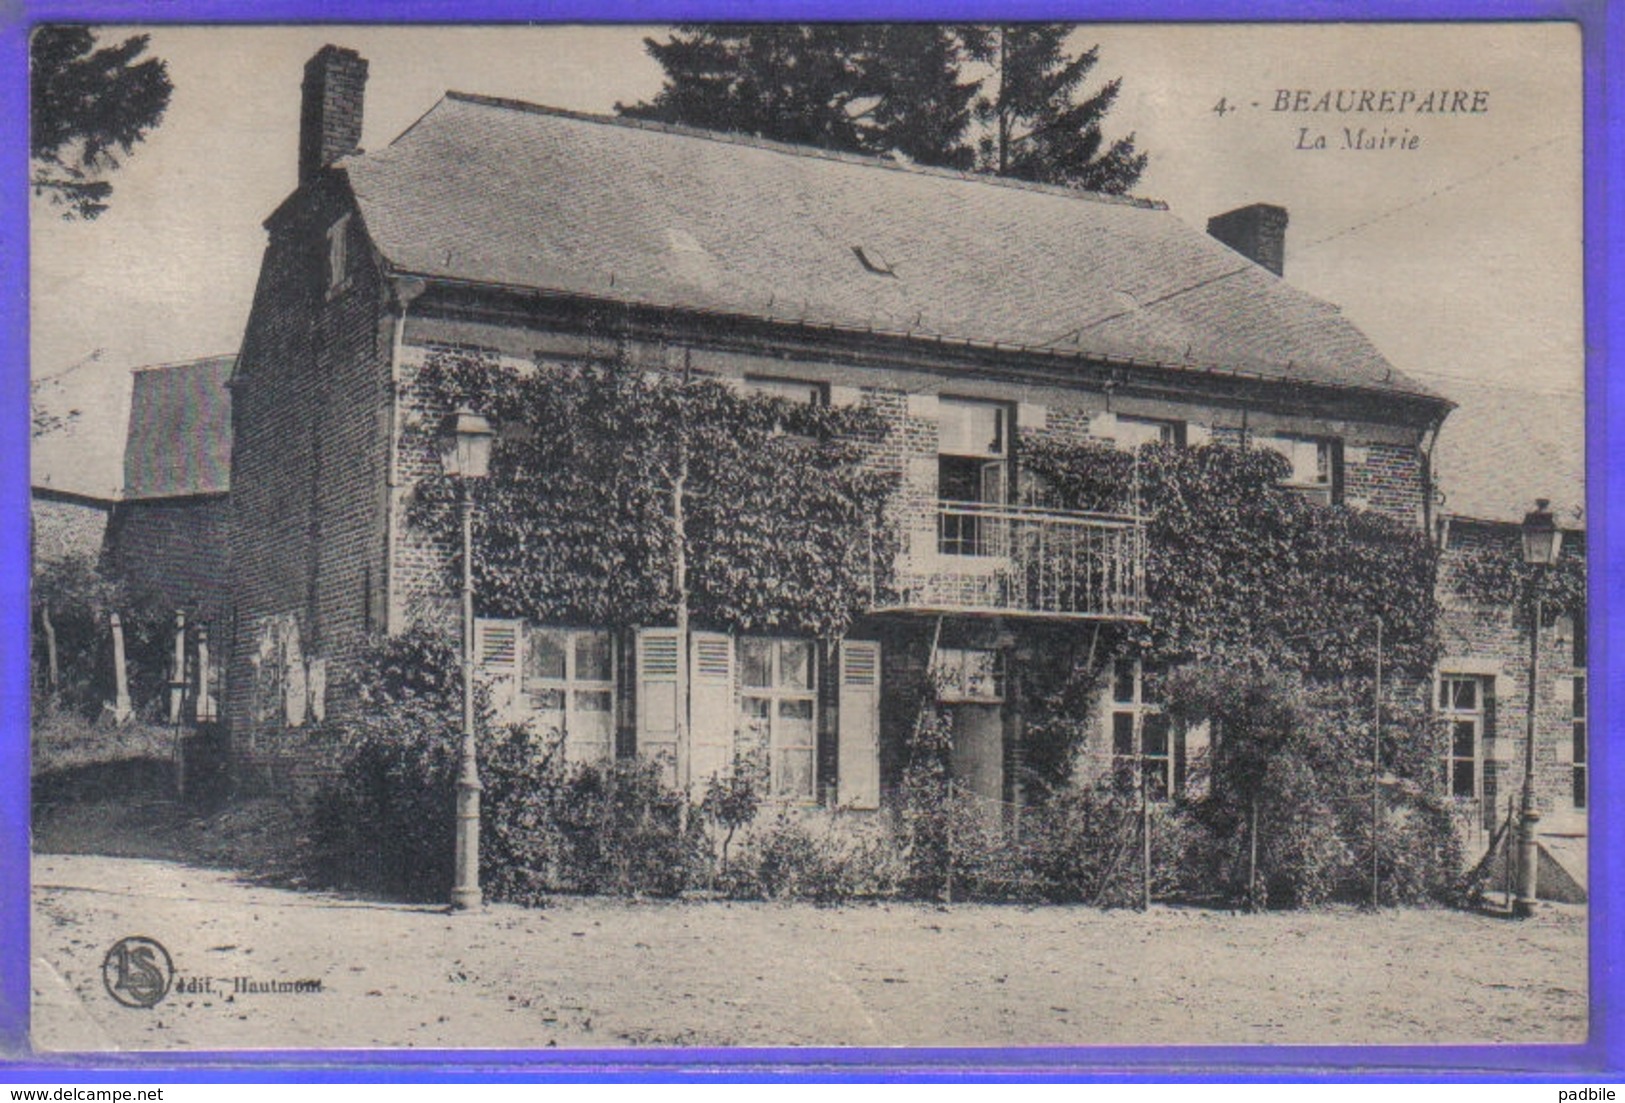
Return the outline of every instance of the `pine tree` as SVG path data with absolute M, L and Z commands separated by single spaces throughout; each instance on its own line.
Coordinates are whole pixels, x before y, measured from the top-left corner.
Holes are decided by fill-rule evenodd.
M 31 189 L 65 208 L 64 217 L 93 219 L 106 210 L 113 185 L 102 177 L 119 167 L 119 154 L 126 156 L 161 122 L 173 91 L 164 60 L 138 60 L 150 44 L 147 35 L 134 35 L 114 45 L 97 48 L 94 33 L 84 26 L 47 25 L 35 30 L 30 45 L 31 85 Z
M 970 168 L 975 152 L 964 141 L 977 82 L 959 79 L 957 41 L 950 29 L 922 24 L 856 25 L 717 24 L 679 27 L 663 42 L 645 39 L 646 49 L 668 74 L 665 85 L 651 102 L 616 106 L 626 116 L 744 134 L 827 149 L 883 155 L 895 153 L 923 163 Z
M 667 73 L 664 86 L 651 102 L 616 107 L 627 116 L 740 133 L 823 148 L 905 158 L 916 163 L 983 172 L 1118 194 L 1133 187 L 1148 159 L 1135 149 L 1133 135 L 1107 145 L 1099 124 L 1119 93 L 1120 81 L 1112 80 L 1082 100 L 1077 99 L 1099 55 L 1096 48 L 1071 58 L 1063 51 L 1069 25 L 1041 24 L 996 27 L 901 24 L 796 25 L 720 24 L 679 26 L 664 42 L 646 38 L 646 49 Z
M 1098 62 L 1098 46 L 1070 58 L 1063 47 L 1072 27 L 1066 24 L 1025 24 L 960 29 L 967 56 L 994 69 L 975 104 L 976 119 L 989 130 L 978 142 L 977 168 L 1003 176 L 1115 194 L 1128 192 L 1146 167 L 1148 156 L 1136 150 L 1134 134 L 1106 146 L 1100 123 L 1119 95 L 1121 79 L 1109 80 L 1089 96 L 1079 97 L 1088 76 Z

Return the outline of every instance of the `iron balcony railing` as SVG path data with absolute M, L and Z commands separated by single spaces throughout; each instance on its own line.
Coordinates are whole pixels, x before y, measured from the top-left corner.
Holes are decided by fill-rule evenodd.
M 1144 573 L 1145 539 L 1141 520 L 1131 516 L 1028 507 L 945 501 L 938 503 L 936 532 L 915 532 L 899 561 L 895 585 L 898 600 L 889 610 L 947 613 L 973 612 L 1105 620 L 1146 620 Z

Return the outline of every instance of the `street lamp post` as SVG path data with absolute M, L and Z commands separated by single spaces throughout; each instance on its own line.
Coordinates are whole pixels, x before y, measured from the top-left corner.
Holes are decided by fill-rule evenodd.
M 461 612 L 462 716 L 459 775 L 456 785 L 456 802 L 454 879 L 450 903 L 454 911 L 478 908 L 482 903 L 479 862 L 480 805 L 482 788 L 478 773 L 475 737 L 474 675 L 475 657 L 472 566 L 472 527 L 473 507 L 470 482 L 487 477 L 493 430 L 485 418 L 464 407 L 445 419 L 440 437 L 442 469 L 457 482 L 461 532 Z
M 1542 610 L 1541 585 L 1546 568 L 1556 561 L 1561 545 L 1561 534 L 1545 499 L 1538 499 L 1535 510 L 1527 513 L 1521 526 L 1523 562 L 1535 569 L 1530 580 L 1531 597 L 1530 648 L 1524 771 L 1520 817 L 1516 894 L 1513 904 L 1513 915 L 1525 919 L 1534 913 L 1536 906 L 1538 852 L 1536 838 L 1540 814 L 1537 807 L 1534 779 L 1537 706 L 1539 681 L 1539 639 Z

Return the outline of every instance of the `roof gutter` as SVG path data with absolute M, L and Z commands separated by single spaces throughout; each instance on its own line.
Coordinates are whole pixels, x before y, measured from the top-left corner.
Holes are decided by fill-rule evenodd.
M 680 312 L 700 317 L 796 327 L 807 331 L 915 342 L 928 342 L 941 347 L 1096 363 L 1109 367 L 1139 368 L 1325 390 L 1428 405 L 1437 410 L 1435 425 L 1458 404 L 1440 396 L 1365 385 L 1301 379 L 1232 366 L 1129 357 L 1082 349 L 984 340 L 918 330 L 896 330 L 873 326 L 858 326 L 800 318 L 756 315 L 648 300 L 570 292 L 392 269 L 393 278 L 411 277 L 442 286 L 494 291 L 520 297 L 560 300 L 577 300 L 592 304 Z

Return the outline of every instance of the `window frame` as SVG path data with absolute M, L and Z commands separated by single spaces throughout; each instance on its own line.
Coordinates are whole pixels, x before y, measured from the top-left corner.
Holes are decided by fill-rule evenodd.
M 1105 696 L 1104 736 L 1111 755 L 1111 773 L 1117 783 L 1138 790 L 1141 786 L 1141 771 L 1148 764 L 1154 767 L 1158 783 L 1145 785 L 1146 796 L 1155 803 L 1173 799 L 1183 791 L 1187 779 L 1182 745 L 1185 733 L 1174 728 L 1161 703 L 1146 697 L 1146 664 L 1139 657 L 1119 656 L 1111 661 Z M 1162 749 L 1156 753 L 1146 751 L 1146 730 L 1149 722 L 1162 732 Z M 1120 750 L 1121 723 L 1127 720 L 1129 750 Z M 1126 667 L 1129 695 L 1125 698 L 1118 692 Z
M 938 700 L 944 703 L 1003 704 L 1008 690 L 1008 672 L 1005 652 L 996 648 L 938 647 L 932 659 L 931 673 L 937 687 Z M 972 681 L 972 658 L 979 667 L 985 662 L 988 668 L 985 674 L 977 671 L 975 676 L 986 681 L 986 692 L 978 692 Z
M 819 650 L 814 641 L 797 637 L 769 636 L 743 636 L 737 642 L 738 714 L 740 727 L 757 735 L 761 729 L 754 727 L 763 720 L 767 721 L 768 791 L 770 799 L 784 803 L 810 805 L 817 803 L 818 787 Z M 784 681 L 784 652 L 786 644 L 805 648 L 807 659 L 806 687 L 788 687 Z M 767 686 L 750 684 L 747 674 L 746 648 L 761 644 L 768 645 L 770 658 Z M 791 743 L 783 707 L 789 703 L 807 704 L 806 743 Z M 782 763 L 788 753 L 805 754 L 807 790 L 800 792 L 787 791 L 787 771 Z M 748 710 L 747 701 L 762 702 L 766 707 L 766 716 L 753 715 Z
M 538 722 L 545 715 L 557 713 L 561 721 L 557 729 L 561 738 L 560 746 L 567 762 L 607 762 L 616 758 L 617 704 L 619 697 L 619 660 L 613 632 L 607 629 L 540 625 L 526 622 L 521 633 L 521 649 L 515 693 L 521 714 Z M 533 641 L 542 636 L 555 636 L 563 639 L 564 676 L 560 678 L 538 675 L 533 687 L 531 664 Z M 589 637 L 601 637 L 609 656 L 609 679 L 584 678 L 580 676 L 580 644 Z M 608 730 L 606 739 L 593 739 L 591 747 L 603 746 L 602 757 L 582 757 L 576 751 L 584 745 L 572 736 L 585 728 L 585 715 L 608 716 Z M 580 694 L 606 694 L 609 708 L 605 710 L 580 708 Z M 546 693 L 559 694 L 562 708 L 552 708 L 538 703 L 537 698 Z
M 330 299 L 347 290 L 351 284 L 349 234 L 352 216 L 350 212 L 345 212 L 329 225 L 326 231 L 326 296 Z
M 1119 447 L 1136 451 L 1145 444 L 1155 443 L 1180 447 L 1185 447 L 1187 424 L 1183 419 L 1159 418 L 1127 414 L 1114 414 L 1113 440 Z M 1155 428 L 1159 431 L 1156 439 L 1147 439 L 1131 442 L 1122 440 L 1122 427 L 1126 424 L 1142 430 Z
M 1571 805 L 1577 811 L 1585 811 L 1589 806 L 1588 793 L 1589 771 L 1589 686 L 1587 670 L 1576 670 L 1572 676 L 1571 719 L 1572 756 L 1571 761 Z
M 1251 442 L 1253 447 L 1272 451 L 1286 459 L 1295 468 L 1277 484 L 1326 504 L 1339 504 L 1342 500 L 1343 472 L 1342 438 L 1308 433 L 1280 432 L 1252 433 Z M 1277 443 L 1290 446 L 1313 445 L 1316 449 L 1316 469 L 1324 463 L 1325 473 L 1312 479 L 1298 478 L 1295 457 L 1290 450 L 1276 447 Z
M 1461 801 L 1474 801 L 1482 799 L 1484 788 L 1485 743 L 1493 681 L 1484 675 L 1441 671 L 1435 696 L 1435 711 L 1448 725 L 1443 749 L 1442 766 L 1445 795 L 1450 799 Z M 1463 723 L 1472 724 L 1473 733 L 1472 753 L 1469 757 L 1457 753 L 1457 725 Z M 1470 683 L 1474 688 L 1474 705 L 1464 709 L 1456 703 L 1456 693 L 1447 692 L 1447 687 Z M 1469 793 L 1457 792 L 1457 769 L 1464 764 L 1470 764 L 1472 781 Z
M 938 554 L 956 557 L 1001 557 L 1007 553 L 1008 526 L 1002 517 L 983 516 L 968 507 L 989 507 L 995 510 L 1009 506 L 1017 482 L 1015 465 L 1016 405 L 1002 400 L 940 395 L 937 404 L 938 442 L 936 456 L 936 496 L 940 504 L 962 507 L 957 514 L 938 508 Z M 967 411 L 986 410 L 993 414 L 993 440 L 979 448 L 960 441 L 943 441 L 944 411 L 955 409 Z M 976 485 L 976 497 L 948 497 L 943 490 L 949 471 Z
M 822 407 L 830 405 L 828 383 L 797 377 L 751 374 L 746 374 L 741 379 L 740 390 L 750 397 L 776 399 L 794 404 Z M 806 394 L 796 394 L 791 391 L 805 389 Z

